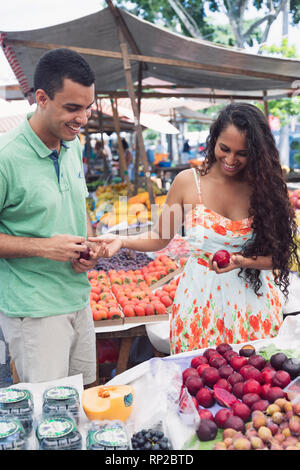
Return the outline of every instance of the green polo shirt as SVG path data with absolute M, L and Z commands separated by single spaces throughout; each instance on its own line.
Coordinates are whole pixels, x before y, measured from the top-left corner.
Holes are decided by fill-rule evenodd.
M 49 156 L 53 153 L 33 131 L 28 121 L 32 114 L 29 114 L 21 125 L 0 138 L 0 233 L 23 237 L 49 238 L 57 234 L 70 234 L 87 237 L 85 199 L 88 194 L 83 170 L 80 141 L 76 139 L 61 146 L 57 167 Z M 38 257 L 22 258 L 0 259 L 0 311 L 10 316 L 42 317 L 69 313 L 84 308 L 89 302 L 90 287 L 86 273 L 75 273 L 70 262 L 60 262 Z

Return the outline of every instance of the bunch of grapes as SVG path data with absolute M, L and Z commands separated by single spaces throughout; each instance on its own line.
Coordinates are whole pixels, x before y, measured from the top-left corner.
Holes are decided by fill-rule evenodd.
M 147 430 L 143 429 L 142 430 L 134 434 L 131 439 L 132 447 L 135 450 L 166 450 L 171 449 L 170 443 L 167 437 L 165 437 L 163 432 L 158 430 L 152 429 Z
M 150 261 L 154 260 L 145 253 L 129 250 L 126 248 L 121 248 L 118 253 L 110 258 L 99 258 L 96 265 L 95 269 L 102 270 L 106 272 L 113 269 L 126 271 L 139 269 L 147 265 Z

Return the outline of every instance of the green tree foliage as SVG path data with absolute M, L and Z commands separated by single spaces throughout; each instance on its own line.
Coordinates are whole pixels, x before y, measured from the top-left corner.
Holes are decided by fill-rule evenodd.
M 287 124 L 290 120 L 290 116 L 300 116 L 300 95 L 295 95 L 294 99 L 286 99 L 272 100 L 268 101 L 269 114 L 280 118 L 281 125 Z M 268 46 L 263 46 L 263 50 L 268 53 L 273 55 L 277 55 L 281 57 L 292 58 L 296 58 L 297 60 L 297 55 L 295 47 L 288 44 L 288 39 L 284 37 L 280 47 L 274 45 Z M 263 110 L 263 105 L 258 103 L 257 102 L 257 106 Z
M 224 45 L 243 47 L 252 46 L 255 42 L 259 44 L 266 41 L 271 26 L 283 9 L 288 0 L 211 0 L 207 1 L 199 0 L 134 0 L 130 2 L 124 2 L 124 0 L 117 0 L 117 5 L 122 8 L 153 23 L 161 25 L 174 31 L 178 31 L 178 25 L 180 25 L 182 33 L 187 36 L 196 37 L 204 39 Z M 290 9 L 293 24 L 298 24 L 300 20 L 300 0 L 290 0 Z M 229 25 L 223 24 L 217 25 L 211 23 L 213 13 L 221 13 L 227 16 Z M 250 7 L 257 9 L 257 18 L 250 20 L 245 17 Z

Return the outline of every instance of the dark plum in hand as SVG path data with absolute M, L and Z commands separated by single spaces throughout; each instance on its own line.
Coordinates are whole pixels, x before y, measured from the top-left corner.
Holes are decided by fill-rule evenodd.
M 79 259 L 91 260 L 90 259 L 90 251 L 91 251 L 89 247 L 88 246 L 84 252 L 80 252 L 79 255 Z

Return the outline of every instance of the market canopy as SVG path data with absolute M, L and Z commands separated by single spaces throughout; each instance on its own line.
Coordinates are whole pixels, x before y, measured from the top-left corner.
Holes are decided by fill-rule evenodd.
M 234 91 L 237 98 L 257 91 L 262 99 L 263 91 L 280 90 L 284 93 L 291 92 L 300 76 L 300 61 L 261 56 L 230 48 L 226 48 L 198 39 L 190 38 L 165 30 L 111 5 L 98 12 L 73 21 L 37 30 L 1 33 L 0 40 L 3 50 L 17 77 L 24 95 L 30 98 L 30 92 L 33 87 L 33 76 L 36 63 L 45 50 L 60 47 L 69 47 L 74 48 L 87 58 L 96 75 L 96 84 L 98 93 L 127 89 L 123 61 L 124 57 L 120 48 L 120 29 L 127 43 L 132 77 L 136 83 L 139 79 L 142 65 L 142 77 L 153 77 L 174 83 L 176 87 L 188 89 L 198 88 L 228 92 Z

